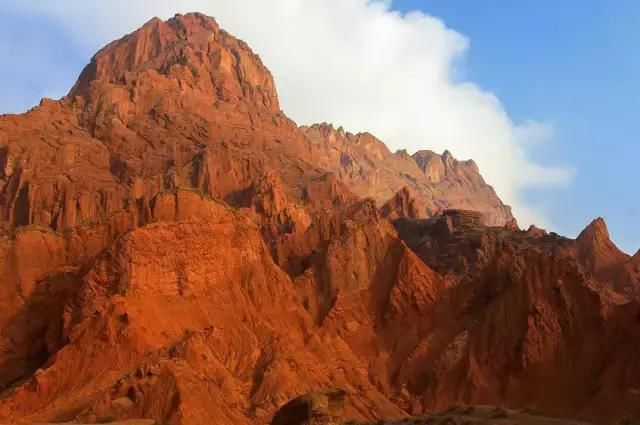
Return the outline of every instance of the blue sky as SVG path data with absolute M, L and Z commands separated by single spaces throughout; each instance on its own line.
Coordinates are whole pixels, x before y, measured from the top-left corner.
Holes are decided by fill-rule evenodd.
M 631 0 L 602 1 L 596 0 L 573 1 L 409 0 L 395 0 L 391 7 L 401 11 L 419 10 L 442 19 L 447 26 L 468 38 L 470 45 L 456 69 L 460 79 L 469 80 L 497 96 L 513 121 L 526 122 L 531 119 L 553 125 L 554 141 L 533 146 L 526 154 L 542 163 L 565 164 L 575 169 L 575 176 L 568 186 L 543 186 L 523 190 L 521 196 L 544 211 L 552 225 L 552 230 L 573 237 L 596 216 L 604 217 L 615 242 L 627 252 L 634 253 L 640 246 L 640 192 L 636 186 L 640 178 L 640 118 L 637 113 L 640 109 L 640 2 Z M 35 6 L 25 7 L 12 3 L 4 5 L 0 20 L 0 54 L 4 59 L 0 63 L 0 113 L 23 111 L 36 104 L 41 97 L 61 97 L 71 87 L 81 69 L 98 47 L 125 31 L 118 26 L 114 34 L 103 29 L 100 36 L 78 34 L 69 29 L 71 25 L 49 13 L 40 13 L 35 0 L 24 1 Z M 147 18 L 146 10 L 138 10 L 135 26 Z M 128 22 L 123 28 L 132 31 L 136 27 Z M 261 47 L 258 40 L 246 40 L 252 45 Z M 149 12 L 149 17 L 160 12 Z
M 569 163 L 576 167 L 576 174 L 571 186 L 556 189 L 546 188 L 527 191 L 526 196 L 541 202 L 555 226 L 563 233 L 574 236 L 592 219 L 598 216 L 604 217 L 615 242 L 631 254 L 640 248 L 640 2 L 635 0 L 602 1 L 598 0 L 572 1 L 536 0 L 495 1 L 487 0 L 459 1 L 447 0 L 397 0 L 393 5 L 400 10 L 420 9 L 443 19 L 448 26 L 469 37 L 471 45 L 463 67 L 466 76 L 498 96 L 514 119 L 532 118 L 552 123 L 555 130 L 555 141 L 537 150 L 536 155 L 556 158 L 562 163 Z

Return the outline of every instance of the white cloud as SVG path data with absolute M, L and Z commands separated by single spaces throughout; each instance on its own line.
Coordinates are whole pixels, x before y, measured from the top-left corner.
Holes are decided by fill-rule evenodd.
M 521 224 L 548 224 L 535 207 L 523 201 L 521 195 L 524 188 L 568 183 L 572 178 L 571 170 L 559 167 L 549 167 L 534 163 L 528 152 L 538 144 L 553 137 L 553 130 L 547 124 L 530 121 L 518 125 L 511 121 L 497 97 L 473 83 L 456 79 L 457 65 L 468 49 L 469 41 L 462 35 L 450 29 L 440 20 L 419 12 L 401 14 L 390 10 L 391 1 L 343 0 L 113 0 L 106 2 L 75 0 L 21 0 L 21 8 L 47 15 L 68 32 L 79 45 L 94 48 L 133 30 L 153 16 L 167 18 L 178 12 L 199 11 L 217 18 L 222 27 L 248 42 L 274 74 L 283 110 L 300 124 L 329 121 L 353 131 L 368 131 L 380 137 L 392 149 L 405 148 L 411 152 L 420 149 L 449 150 L 458 158 L 473 158 L 478 164 L 485 179 L 493 186 L 504 201 L 512 206 Z
M 526 149 L 532 149 L 537 147 L 541 144 L 544 144 L 550 142 L 554 139 L 555 135 L 554 127 L 549 124 L 532 120 L 527 120 L 527 121 L 519 125 L 515 128 L 515 136 L 522 146 Z

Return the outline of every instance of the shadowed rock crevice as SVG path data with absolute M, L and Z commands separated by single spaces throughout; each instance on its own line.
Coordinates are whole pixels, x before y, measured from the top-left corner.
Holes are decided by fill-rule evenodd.
M 64 272 L 52 276 L 35 283 L 35 287 L 31 294 L 25 299 L 23 307 L 11 317 L 5 320 L 0 333 L 3 340 L 0 358 L 0 392 L 28 378 L 39 368 L 45 366 L 50 357 L 56 353 L 67 342 L 63 332 L 63 314 L 65 306 L 72 295 L 80 286 L 80 278 L 78 272 Z
M 318 392 L 310 393 L 292 400 L 278 410 L 271 423 L 273 425 L 339 425 L 343 423 L 344 417 L 344 399 L 346 395 L 345 391 L 337 389 Z

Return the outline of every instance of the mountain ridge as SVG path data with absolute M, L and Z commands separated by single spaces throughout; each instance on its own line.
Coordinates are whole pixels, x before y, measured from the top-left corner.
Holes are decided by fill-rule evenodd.
M 392 152 L 370 133 L 352 134 L 328 124 L 299 127 L 280 110 L 272 75 L 247 45 L 220 29 L 214 19 L 197 13 L 156 20 L 98 51 L 68 96 L 59 101 L 46 101 L 26 114 L 0 117 L 0 422 L 23 423 L 84 421 L 88 424 L 138 418 L 177 424 L 268 423 L 281 405 L 302 394 L 336 386 L 346 390 L 344 418 L 358 420 L 416 415 L 458 403 L 533 406 L 547 412 L 605 421 L 618 414 L 638 416 L 639 366 L 635 341 L 640 335 L 638 257 L 620 256 L 599 219 L 575 241 L 534 227 L 522 232 L 472 161 L 458 161 L 448 152 Z

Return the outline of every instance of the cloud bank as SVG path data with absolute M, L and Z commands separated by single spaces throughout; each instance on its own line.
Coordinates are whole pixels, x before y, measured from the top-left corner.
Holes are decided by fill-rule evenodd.
M 283 110 L 300 125 L 328 121 L 354 132 L 368 131 L 379 137 L 392 149 L 450 151 L 459 159 L 474 158 L 487 182 L 492 184 L 504 202 L 511 205 L 521 225 L 536 224 L 549 225 L 542 214 L 522 199 L 522 191 L 527 188 L 568 184 L 572 178 L 571 169 L 537 164 L 531 158 L 531 150 L 553 137 L 553 129 L 545 123 L 529 121 L 519 124 L 512 121 L 497 97 L 472 82 L 457 79 L 457 67 L 469 48 L 469 40 L 446 26 L 441 20 L 420 12 L 400 13 L 392 10 L 392 1 L 358 0 L 113 0 L 106 2 L 67 0 L 48 2 L 37 0 L 20 0 L 21 12 L 41 14 L 64 31 L 80 47 L 93 50 L 133 30 L 154 16 L 167 18 L 177 13 L 198 11 L 215 17 L 223 28 L 247 42 L 260 55 L 275 77 Z

